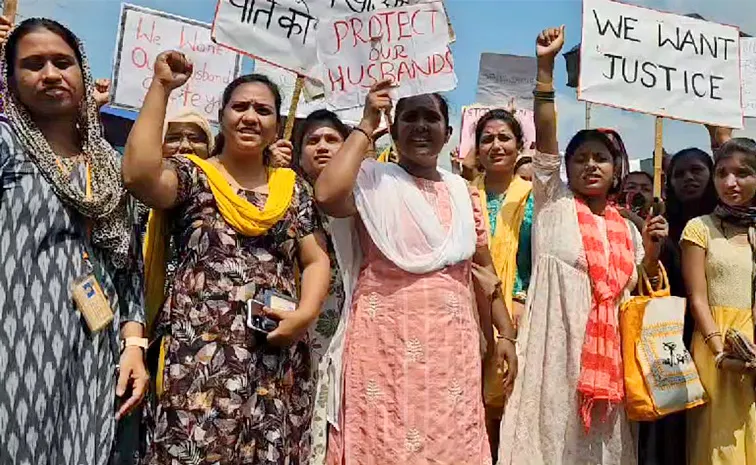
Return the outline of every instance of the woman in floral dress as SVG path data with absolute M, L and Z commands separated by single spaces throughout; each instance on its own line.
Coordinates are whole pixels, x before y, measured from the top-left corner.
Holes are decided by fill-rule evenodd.
M 319 319 L 310 329 L 312 367 L 316 388 L 311 427 L 311 446 L 310 465 L 324 465 L 326 458 L 327 434 L 327 405 L 329 378 L 325 356 L 338 325 L 345 299 L 343 281 L 330 234 L 328 233 L 328 249 L 331 260 L 331 285 L 328 296 L 324 303 Z M 342 146 L 350 130 L 334 113 L 327 110 L 316 110 L 307 117 L 301 126 L 295 149 L 294 165 L 313 186 L 327 164 Z M 319 211 L 324 230 L 330 231 L 331 218 Z
M 177 234 L 179 263 L 168 298 L 158 319 L 158 332 L 163 333 L 164 368 L 157 373 L 159 398 L 155 436 L 148 459 L 152 464 L 305 464 L 309 451 L 309 427 L 313 393 L 307 328 L 315 321 L 328 290 L 330 265 L 316 211 L 305 184 L 289 169 L 267 168 L 268 148 L 277 136 L 281 97 L 275 85 L 262 75 L 247 75 L 234 80 L 224 92 L 220 113 L 221 131 L 214 154 L 207 161 L 192 155 L 162 159 L 162 123 L 171 91 L 185 83 L 192 73 L 192 64 L 180 52 L 165 52 L 156 59 L 155 76 L 127 145 L 122 175 L 128 188 L 153 209 L 163 209 Z M 251 297 L 261 302 L 269 289 L 298 302 L 296 311 L 264 310 L 269 317 L 278 320 L 278 327 L 266 336 L 248 327 L 245 303 Z M 302 285 L 298 292 L 295 276 L 298 268 Z M 150 241 L 155 239 L 148 232 L 147 247 L 149 264 Z

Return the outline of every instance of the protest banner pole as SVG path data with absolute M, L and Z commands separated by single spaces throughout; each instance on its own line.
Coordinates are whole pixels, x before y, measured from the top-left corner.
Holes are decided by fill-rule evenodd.
M 298 106 L 304 84 L 304 76 L 298 73 L 296 80 L 291 103 L 289 109 L 286 123 L 284 131 L 284 139 L 290 141 L 292 136 L 293 128 L 296 118 Z
M 655 132 L 654 168 L 654 173 L 653 190 L 655 198 L 661 199 L 662 187 L 662 172 L 663 150 L 663 117 L 658 116 L 656 117 Z
M 391 133 L 392 119 L 390 112 L 390 109 L 384 113 L 384 119 L 387 126 L 389 132 L 389 136 L 390 144 L 391 151 L 397 159 L 398 161 L 398 154 L 393 137 Z M 375 144 L 376 140 L 373 140 L 372 143 Z
M 4 5 L 3 11 L 3 15 L 9 20 L 11 24 L 14 24 L 17 11 L 18 4 L 18 0 L 5 0 Z
M 592 103 L 590 102 L 586 102 L 585 105 L 585 129 L 590 129 L 591 127 L 591 119 Z

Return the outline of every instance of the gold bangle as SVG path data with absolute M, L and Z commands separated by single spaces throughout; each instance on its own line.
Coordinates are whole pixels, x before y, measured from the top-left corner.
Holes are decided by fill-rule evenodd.
M 715 368 L 720 369 L 722 364 L 727 357 L 726 353 L 723 351 L 716 354 L 715 359 Z
M 704 343 L 708 345 L 708 342 L 711 340 L 716 337 L 720 337 L 721 339 L 721 332 L 717 331 L 716 331 L 709 333 L 704 339 Z
M 503 335 L 498 335 L 496 336 L 497 340 L 505 340 L 511 342 L 512 344 L 516 344 L 518 339 Z

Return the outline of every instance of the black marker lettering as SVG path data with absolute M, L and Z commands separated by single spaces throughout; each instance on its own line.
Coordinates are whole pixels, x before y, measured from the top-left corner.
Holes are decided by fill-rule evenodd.
M 629 32 L 634 30 L 636 28 L 628 23 L 630 22 L 636 23 L 639 21 L 634 18 L 624 17 L 624 39 L 633 42 L 640 43 L 640 40 L 630 36 Z
M 701 94 L 701 93 L 698 92 L 696 84 L 696 79 L 698 78 L 703 79 L 704 75 L 700 73 L 694 73 L 691 78 L 691 86 L 693 90 L 694 94 L 700 98 L 702 98 L 706 96 L 705 92 Z
M 735 44 L 735 40 L 726 38 L 720 38 L 722 37 L 718 38 L 718 39 L 724 42 L 724 56 L 723 58 L 726 62 L 728 59 L 728 53 L 729 45 L 731 44 Z
M 626 69 L 628 60 L 627 58 L 623 58 L 622 70 L 623 78 L 627 84 L 631 84 L 636 82 L 638 78 L 638 72 L 639 64 L 638 60 L 634 60 L 634 74 L 632 80 L 628 78 L 628 74 Z
M 714 100 L 722 100 L 721 96 L 715 95 L 715 90 L 719 90 L 720 86 L 715 84 L 715 81 L 723 81 L 724 79 L 723 77 L 717 76 L 712 75 L 711 77 L 710 75 L 710 98 Z
M 655 73 L 648 70 L 649 67 L 653 67 L 654 71 L 655 71 L 659 68 L 656 65 L 650 62 L 646 62 L 641 67 L 644 73 L 645 72 L 651 80 L 651 82 L 646 84 L 645 77 L 641 78 L 641 84 L 648 88 L 652 88 L 656 86 L 657 82 L 657 78 L 655 75 Z
M 615 72 L 615 60 L 618 59 L 622 59 L 622 57 L 617 55 L 609 54 L 605 54 L 604 56 L 609 58 L 611 59 L 610 66 L 610 75 L 607 76 L 604 72 L 603 74 L 607 79 L 611 80 L 614 78 Z
M 662 22 L 658 26 L 658 47 L 663 48 L 667 43 L 676 50 L 680 51 L 681 49 L 678 44 L 679 44 L 679 27 L 677 30 L 677 35 L 678 43 L 673 42 L 670 38 L 663 38 L 662 29 Z
M 664 69 L 666 73 L 666 87 L 667 91 L 671 91 L 672 90 L 671 77 L 671 71 L 677 71 L 677 69 L 673 67 L 670 67 L 662 65 L 658 65 L 660 69 L 661 68 Z
M 620 16 L 618 23 L 615 30 L 615 26 L 611 22 L 607 20 L 602 28 L 601 22 L 595 9 L 594 8 L 593 12 L 596 22 L 599 34 L 602 36 L 604 36 L 609 28 L 611 28 L 612 32 L 616 37 L 620 39 L 622 27 L 622 17 Z

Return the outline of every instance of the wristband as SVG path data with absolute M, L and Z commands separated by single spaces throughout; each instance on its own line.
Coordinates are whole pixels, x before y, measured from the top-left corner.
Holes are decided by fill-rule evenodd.
M 512 344 L 516 344 L 518 339 L 502 335 L 497 335 L 496 338 L 498 340 L 505 340 L 511 342 Z
M 128 347 L 139 347 L 146 351 L 149 344 L 149 340 L 145 338 L 137 337 L 126 337 L 122 342 L 121 352 Z
M 357 131 L 361 133 L 367 138 L 370 143 L 372 143 L 372 137 L 363 129 L 358 126 L 354 126 L 352 130 Z

